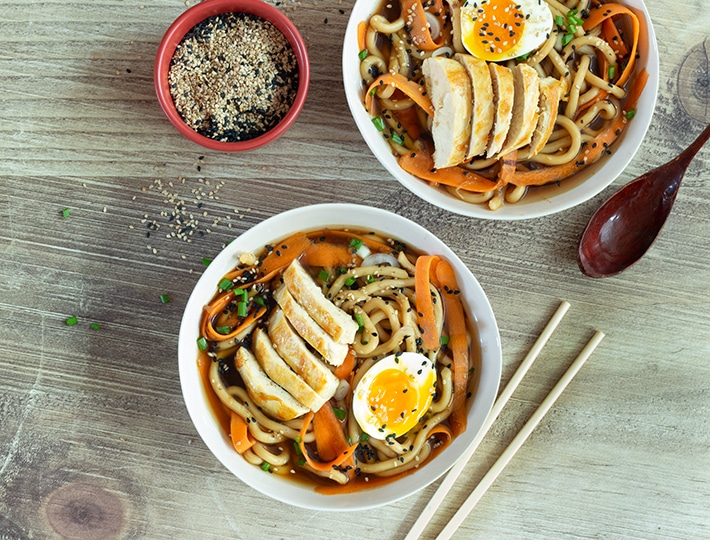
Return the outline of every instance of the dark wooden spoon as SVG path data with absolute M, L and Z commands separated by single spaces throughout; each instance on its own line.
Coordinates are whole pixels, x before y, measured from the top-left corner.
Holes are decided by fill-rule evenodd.
M 639 260 L 653 244 L 669 215 L 685 172 L 695 155 L 710 137 L 709 125 L 686 150 L 670 162 L 646 173 L 629 183 L 603 203 L 591 218 L 580 239 L 578 251 L 578 264 L 582 272 L 588 276 L 596 278 L 612 276 L 621 272 Z

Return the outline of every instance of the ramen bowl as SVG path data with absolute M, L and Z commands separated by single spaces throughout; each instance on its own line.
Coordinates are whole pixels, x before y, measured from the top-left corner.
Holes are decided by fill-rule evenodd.
M 296 506 L 321 510 L 360 510 L 388 504 L 413 494 L 433 482 L 447 471 L 474 441 L 491 409 L 497 394 L 502 368 L 501 344 L 495 318 L 484 291 L 463 262 L 440 240 L 426 229 L 403 217 L 377 208 L 348 204 L 323 204 L 294 209 L 267 219 L 232 241 L 208 266 L 196 285 L 186 305 L 180 329 L 178 356 L 180 380 L 185 404 L 197 431 L 207 447 L 222 464 L 246 485 L 274 499 Z M 327 228 L 343 228 L 371 231 L 373 222 L 377 224 L 375 231 L 404 243 L 422 253 L 436 254 L 449 261 L 455 272 L 462 302 L 471 326 L 476 361 L 471 396 L 467 401 L 467 428 L 442 450 L 412 472 L 391 482 L 347 493 L 327 494 L 302 480 L 265 472 L 258 466 L 252 465 L 236 452 L 229 436 L 216 419 L 200 376 L 197 360 L 200 319 L 205 306 L 217 291 L 217 285 L 225 274 L 237 265 L 240 254 L 257 252 L 268 244 L 278 247 L 280 240 L 294 233 L 294 223 L 299 223 L 299 230 L 306 231 Z
M 304 40 L 291 20 L 280 10 L 260 0 L 207 0 L 191 7 L 176 19 L 166 32 L 158 48 L 154 69 L 154 85 L 159 104 L 170 122 L 186 138 L 204 147 L 225 152 L 235 152 L 253 150 L 276 140 L 292 126 L 304 106 L 309 86 L 310 70 L 309 57 Z
M 447 211 L 476 218 L 498 220 L 515 220 L 540 217 L 572 208 L 595 196 L 607 187 L 623 172 L 640 147 L 650 124 L 656 101 L 659 76 L 659 61 L 657 44 L 649 13 L 642 0 L 625 0 L 621 2 L 632 10 L 642 22 L 638 48 L 637 70 L 645 69 L 649 77 L 635 110 L 635 116 L 612 146 L 610 155 L 603 156 L 598 162 L 582 170 L 576 175 L 561 182 L 530 189 L 523 199 L 514 204 L 504 204 L 502 208 L 493 211 L 485 204 L 468 203 L 456 197 L 443 189 L 417 178 L 400 167 L 389 145 L 363 105 L 366 90 L 359 69 L 358 23 L 368 20 L 380 4 L 366 0 L 357 0 L 352 10 L 344 38 L 342 62 L 343 79 L 347 101 L 353 118 L 363 138 L 378 161 L 400 184 L 422 199 Z

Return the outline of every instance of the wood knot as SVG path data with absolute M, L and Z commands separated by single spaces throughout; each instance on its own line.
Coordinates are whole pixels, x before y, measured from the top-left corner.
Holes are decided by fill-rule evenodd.
M 710 120 L 710 39 L 706 39 L 689 50 L 682 62 L 678 74 L 678 96 L 681 106 L 688 115 L 699 122 L 707 124 Z
M 124 506 L 120 497 L 104 488 L 84 483 L 70 483 L 62 486 L 48 495 L 44 507 L 48 523 L 57 534 L 66 539 L 110 539 L 117 538 L 124 525 Z

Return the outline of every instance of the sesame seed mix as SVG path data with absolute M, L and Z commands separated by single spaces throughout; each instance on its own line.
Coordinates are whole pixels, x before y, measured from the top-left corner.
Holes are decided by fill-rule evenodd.
M 269 22 L 251 14 L 239 13 L 228 13 L 208 18 L 194 27 L 180 42 L 172 59 L 169 74 L 171 93 L 177 109 L 187 124 L 200 134 L 224 142 L 232 142 L 252 139 L 266 132 L 277 124 L 287 113 L 294 100 L 298 84 L 298 69 L 297 60 L 291 46 L 281 32 Z

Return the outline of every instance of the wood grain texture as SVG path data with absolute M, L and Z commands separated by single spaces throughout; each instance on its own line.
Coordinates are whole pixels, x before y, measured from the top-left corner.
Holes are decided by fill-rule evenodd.
M 183 405 L 177 371 L 176 346 L 182 309 L 203 268 L 201 257 L 213 257 L 227 242 L 265 218 L 291 208 L 319 202 L 363 202 L 413 218 L 448 243 L 476 275 L 490 299 L 502 333 L 505 384 L 562 298 L 573 307 L 504 411 L 425 534 L 432 539 L 528 418 L 597 327 L 608 337 L 459 530 L 457 538 L 581 538 L 698 539 L 710 537 L 710 267 L 707 254 L 710 235 L 710 150 L 704 149 L 691 166 L 670 219 L 655 246 L 637 266 L 617 277 L 599 281 L 583 277 L 575 263 L 577 239 L 590 215 L 613 188 L 574 210 L 525 222 L 480 221 L 445 213 L 402 189 L 369 152 L 347 110 L 340 74 L 340 47 L 352 2 L 325 0 L 280 3 L 307 39 L 313 75 L 306 107 L 293 128 L 275 144 L 240 156 L 206 151 L 182 138 L 163 117 L 152 86 L 153 57 L 163 32 L 186 7 L 184 0 L 0 1 L 0 538 L 402 538 L 435 490 L 435 485 L 392 505 L 367 512 L 335 513 L 301 510 L 267 499 L 231 475 L 202 444 Z M 701 119 L 687 115 L 677 92 L 707 87 L 708 70 L 680 71 L 689 50 L 698 66 L 710 19 L 702 2 L 649 1 L 662 55 L 658 108 L 646 141 L 615 187 L 678 153 L 702 128 Z M 160 187 L 183 198 L 202 223 L 189 243 L 170 236 L 170 203 Z M 71 314 L 80 320 L 74 327 L 64 325 Z M 194 200 L 195 192 L 204 194 L 200 208 Z M 160 294 L 169 294 L 171 303 L 161 304 Z

